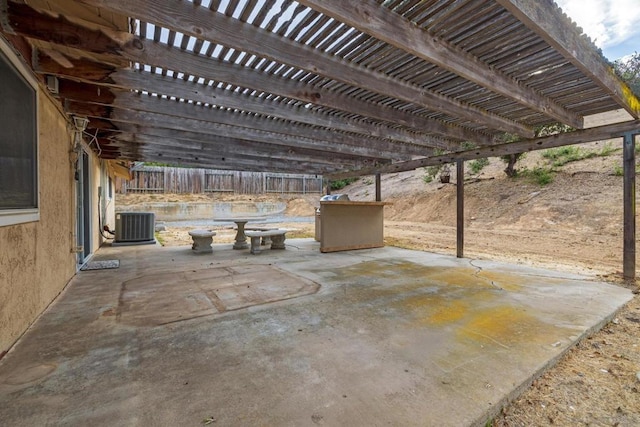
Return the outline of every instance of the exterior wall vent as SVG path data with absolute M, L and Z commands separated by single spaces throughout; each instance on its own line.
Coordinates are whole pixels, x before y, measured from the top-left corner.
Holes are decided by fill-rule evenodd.
M 132 244 L 155 244 L 154 234 L 155 228 L 155 214 L 147 212 L 122 212 L 116 214 L 116 225 L 114 245 L 121 244 L 121 245 Z

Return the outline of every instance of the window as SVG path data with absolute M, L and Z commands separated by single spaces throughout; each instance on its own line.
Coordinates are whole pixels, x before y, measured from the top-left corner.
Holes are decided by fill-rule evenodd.
M 37 128 L 37 83 L 7 45 L 0 38 L 0 226 L 39 220 Z

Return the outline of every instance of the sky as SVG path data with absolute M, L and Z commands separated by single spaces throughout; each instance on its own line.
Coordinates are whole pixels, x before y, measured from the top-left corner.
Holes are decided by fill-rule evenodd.
M 570 18 L 580 26 L 583 30 L 602 51 L 607 59 L 613 61 L 636 52 L 640 52 L 640 0 L 554 0 Z

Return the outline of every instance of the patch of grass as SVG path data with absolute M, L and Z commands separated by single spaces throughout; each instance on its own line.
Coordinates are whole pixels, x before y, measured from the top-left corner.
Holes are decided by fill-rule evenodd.
M 546 150 L 542 153 L 542 156 L 550 161 L 553 167 L 560 167 L 568 163 L 595 157 L 606 157 L 618 150 L 611 143 L 607 143 L 599 150 L 589 150 L 574 146 L 568 146 L 553 148 Z
M 581 149 L 583 148 L 572 146 L 566 146 L 545 150 L 542 154 L 543 157 L 551 161 L 552 167 L 560 167 L 568 163 L 585 159 L 595 157 L 599 154 L 597 152 Z
M 615 166 L 614 169 L 614 175 L 617 176 L 623 176 L 624 172 L 623 168 L 620 166 Z
M 470 168 L 472 173 L 475 174 L 479 173 L 481 170 L 489 164 L 489 159 L 487 158 L 484 158 L 480 159 L 474 160 L 469 163 Z
M 165 246 L 165 240 L 164 240 L 159 232 L 155 232 L 154 235 L 154 236 L 156 240 L 161 246 Z
M 367 178 L 363 180 L 363 184 L 366 185 L 371 185 L 373 182 L 371 178 Z
M 520 172 L 519 176 L 524 177 L 537 184 L 541 186 L 544 186 L 553 182 L 555 171 L 550 168 L 541 167 L 537 167 L 533 169 L 525 169 Z
M 598 154 L 599 157 L 606 157 L 614 153 L 619 150 L 618 148 L 614 147 L 612 143 L 611 142 L 607 142 L 601 149 L 599 153 Z
M 300 229 L 298 230 L 289 232 L 287 235 L 288 238 L 313 238 L 314 234 L 310 231 L 305 229 Z

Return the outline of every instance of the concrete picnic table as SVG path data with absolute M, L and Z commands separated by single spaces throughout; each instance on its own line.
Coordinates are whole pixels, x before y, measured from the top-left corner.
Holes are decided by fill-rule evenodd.
M 235 242 L 232 248 L 237 250 L 244 249 L 249 247 L 245 233 L 245 227 L 246 223 L 251 222 L 258 222 L 265 221 L 267 217 L 244 216 L 246 217 L 218 217 L 214 218 L 214 221 L 225 222 L 234 222 L 237 226 L 237 232 L 235 238 Z

